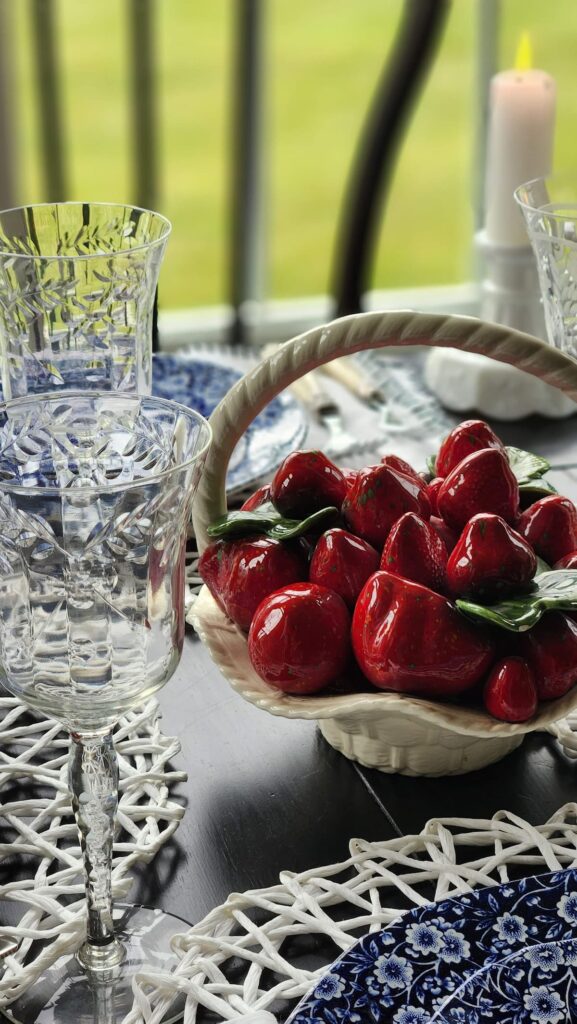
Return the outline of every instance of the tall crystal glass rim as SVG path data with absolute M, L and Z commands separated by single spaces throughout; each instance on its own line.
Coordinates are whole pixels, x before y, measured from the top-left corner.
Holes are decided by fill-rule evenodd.
M 575 191 L 575 201 L 564 204 L 565 210 L 575 209 L 575 215 L 577 220 L 577 170 L 573 175 L 568 172 L 559 174 L 540 176 L 520 184 L 514 191 L 513 195 L 518 205 L 525 211 L 542 215 L 546 218 L 561 224 L 567 222 L 567 213 L 557 213 L 550 209 L 548 204 L 536 206 L 524 199 L 523 194 L 539 183 L 561 184 L 565 182 L 572 183 Z
M 172 230 L 172 222 L 162 214 L 147 208 L 125 203 L 66 201 L 26 204 L 0 210 L 0 216 L 20 211 L 52 208 L 59 207 L 76 207 L 80 208 L 85 206 L 118 210 L 133 211 L 140 213 L 150 214 L 164 224 L 161 235 L 157 238 L 126 249 L 119 249 L 112 252 L 98 252 L 83 254 L 29 254 L 20 252 L 4 247 L 0 240 L 0 258 L 7 257 L 29 261 L 76 261 L 81 262 L 98 259 L 111 258 L 118 254 L 124 253 L 129 254 L 151 249 L 165 244 Z
M 139 401 L 165 408 L 170 411 L 178 411 L 195 420 L 202 428 L 206 435 L 206 440 L 194 453 L 191 457 L 169 468 L 142 478 L 94 487 L 74 487 L 74 494 L 102 494 L 115 493 L 130 490 L 166 479 L 176 472 L 191 466 L 205 454 L 211 444 L 213 433 L 209 422 L 200 413 L 181 404 L 153 396 L 118 393 L 117 398 L 135 405 Z M 71 391 L 60 394 L 49 392 L 24 396 L 0 404 L 0 417 L 6 412 L 17 407 L 49 401 L 61 403 L 72 398 L 110 398 L 116 396 L 113 391 Z M 71 493 L 69 488 L 48 486 L 41 487 L 17 484 L 0 480 L 0 492 L 8 493 L 49 495 L 53 496 Z

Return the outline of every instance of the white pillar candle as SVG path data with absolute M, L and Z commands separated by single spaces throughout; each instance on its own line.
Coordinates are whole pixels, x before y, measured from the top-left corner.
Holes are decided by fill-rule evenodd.
M 551 173 L 555 118 L 556 90 L 554 79 L 545 72 L 537 69 L 503 71 L 495 75 L 491 81 L 486 177 L 486 206 L 485 229 L 488 243 L 509 246 L 525 246 L 529 244 L 522 216 L 513 197 L 514 189 L 524 182 Z

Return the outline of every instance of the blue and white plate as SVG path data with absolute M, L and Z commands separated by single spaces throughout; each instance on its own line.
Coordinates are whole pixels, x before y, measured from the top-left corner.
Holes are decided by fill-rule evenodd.
M 577 870 L 573 869 L 524 879 L 498 887 L 482 889 L 410 912 L 390 928 L 365 937 L 333 964 L 311 993 L 298 1006 L 288 1024 L 458 1024 L 564 1024 L 577 1021 Z
M 227 490 L 229 494 L 247 489 L 263 478 L 270 478 L 280 462 L 289 452 L 303 443 L 307 430 L 307 423 L 302 409 L 290 395 L 282 393 L 261 412 L 247 429 L 232 456 L 227 475 Z M 227 391 L 240 379 L 241 374 L 217 363 L 187 355 L 155 354 L 153 361 L 153 375 L 152 394 L 193 408 L 208 417 Z

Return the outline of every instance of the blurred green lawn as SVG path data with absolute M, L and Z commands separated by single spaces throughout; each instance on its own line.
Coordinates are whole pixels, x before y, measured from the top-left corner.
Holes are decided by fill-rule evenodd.
M 267 50 L 265 85 L 266 125 L 266 294 L 275 298 L 316 294 L 327 291 L 338 211 L 354 147 L 371 94 L 392 41 L 402 4 L 393 0 L 264 0 Z M 229 168 L 228 162 L 230 70 L 234 0 L 158 0 L 156 10 L 162 186 L 158 206 L 175 224 L 161 280 L 163 307 L 204 305 L 226 301 Z M 376 288 L 459 282 L 470 275 L 475 121 L 475 36 L 480 0 L 455 0 L 441 49 L 403 147 L 384 219 L 373 283 Z M 127 59 L 127 5 L 125 0 L 99 0 L 98 4 L 56 0 L 67 142 L 70 166 L 70 198 L 132 200 Z M 538 0 L 509 0 L 502 4 L 501 66 L 510 66 L 521 29 L 531 31 L 537 64 L 555 75 L 559 87 L 556 167 L 575 164 L 574 126 L 577 120 L 577 89 L 574 50 L 577 10 L 576 0 L 557 0 L 553 7 Z M 21 134 L 21 201 L 45 200 L 38 151 L 31 56 L 28 0 L 15 4 L 18 121 Z

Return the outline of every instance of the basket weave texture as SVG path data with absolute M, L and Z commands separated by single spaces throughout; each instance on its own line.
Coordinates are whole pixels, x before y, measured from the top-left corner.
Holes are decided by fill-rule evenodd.
M 346 756 L 383 771 L 417 775 L 440 775 L 470 772 L 500 759 L 521 743 L 525 733 L 536 729 L 557 730 L 555 723 L 577 707 L 577 688 L 560 700 L 550 702 L 531 722 L 514 726 L 494 720 L 482 713 L 396 694 L 374 693 L 308 698 L 280 695 L 257 678 L 246 655 L 246 642 L 204 591 L 193 607 L 190 618 L 225 676 L 243 697 L 272 713 L 291 717 L 318 718 L 325 738 Z M 207 525 L 226 512 L 225 479 L 230 455 L 249 423 L 267 403 L 294 380 L 331 359 L 367 349 L 410 346 L 438 346 L 476 352 L 513 365 L 549 383 L 577 403 L 577 363 L 550 346 L 524 333 L 469 317 L 400 311 L 354 315 L 314 329 L 288 342 L 243 377 L 224 398 L 212 415 L 213 443 L 195 502 L 194 527 L 200 552 L 208 542 Z

